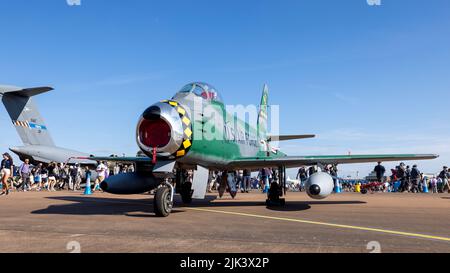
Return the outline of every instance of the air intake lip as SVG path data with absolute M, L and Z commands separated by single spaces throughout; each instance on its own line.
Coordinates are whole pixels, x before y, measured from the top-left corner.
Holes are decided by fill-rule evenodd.
M 144 111 L 143 116 L 144 119 L 149 120 L 156 120 L 161 118 L 161 108 L 157 106 L 152 106 L 150 107 Z

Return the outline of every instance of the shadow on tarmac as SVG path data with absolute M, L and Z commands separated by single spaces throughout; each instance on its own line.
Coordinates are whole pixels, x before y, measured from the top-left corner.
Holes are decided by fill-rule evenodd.
M 77 196 L 61 196 L 59 197 L 47 197 L 49 199 L 72 202 L 71 204 L 51 205 L 44 209 L 35 210 L 30 213 L 34 214 L 79 215 L 125 215 L 131 217 L 155 217 L 153 213 L 153 198 L 135 199 L 124 199 Z M 175 208 L 178 207 L 206 208 L 240 207 L 251 206 L 265 207 L 265 202 L 261 201 L 243 201 L 227 199 L 219 199 L 213 196 L 208 196 L 203 200 L 194 200 L 192 204 L 188 205 L 183 204 L 180 197 L 176 195 L 175 202 L 175 207 L 172 213 L 186 212 L 184 210 Z M 367 202 L 357 201 L 312 201 L 294 201 L 286 202 L 286 206 L 267 207 L 267 209 L 275 211 L 300 211 L 307 210 L 316 205 L 332 205 L 364 204 Z

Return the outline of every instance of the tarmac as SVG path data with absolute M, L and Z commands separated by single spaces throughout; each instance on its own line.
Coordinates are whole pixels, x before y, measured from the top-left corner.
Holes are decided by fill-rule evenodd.
M 381 252 L 385 253 L 434 252 L 450 253 L 450 194 L 420 194 L 380 193 L 364 195 L 356 193 L 335 194 L 322 201 L 312 200 L 304 193 L 288 193 L 285 207 L 267 208 L 264 203 L 265 197 L 262 193 L 238 194 L 235 200 L 228 196 L 218 200 L 217 194 L 209 194 L 205 200 L 196 200 L 189 206 L 183 205 L 177 196 L 173 213 L 168 218 L 158 218 L 153 215 L 152 195 L 117 196 L 98 192 L 91 196 L 85 196 L 80 192 L 37 192 L 15 193 L 0 197 L 0 252 L 27 253 L 67 253 L 71 252 L 130 253 L 152 252 L 165 253 L 302 253 L 331 252 L 360 253 Z

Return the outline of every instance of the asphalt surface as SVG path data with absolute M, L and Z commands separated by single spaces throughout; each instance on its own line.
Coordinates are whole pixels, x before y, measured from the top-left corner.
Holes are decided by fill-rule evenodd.
M 450 253 L 450 194 L 404 194 L 388 193 L 363 195 L 355 193 L 346 193 L 334 195 L 323 201 L 312 200 L 303 193 L 288 193 L 286 207 L 268 208 L 264 205 L 265 196 L 261 193 L 239 194 L 234 201 L 227 195 L 220 201 L 215 194 L 208 195 L 206 200 L 196 201 L 186 208 L 176 197 L 176 208 L 168 218 L 154 217 L 151 195 L 116 196 L 98 192 L 91 196 L 84 196 L 79 192 L 26 192 L 0 196 L 0 252 L 50 252 L 65 253 L 73 251 L 90 252 L 208 252 L 244 252 L 248 253 L 257 252 L 293 253 L 314 252 L 370 252 L 374 250 L 384 252 L 441 252 Z

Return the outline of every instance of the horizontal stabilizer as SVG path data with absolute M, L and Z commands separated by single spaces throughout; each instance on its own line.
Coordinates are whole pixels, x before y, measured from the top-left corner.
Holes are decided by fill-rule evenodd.
M 315 135 L 309 134 L 311 135 L 285 135 L 269 136 L 268 139 L 269 142 L 274 141 L 285 141 L 292 140 L 305 139 L 314 138 L 317 136 Z
M 8 94 L 13 95 L 24 97 L 30 97 L 38 95 L 47 92 L 54 90 L 50 87 L 45 87 L 27 88 L 23 88 L 12 86 L 10 86 L 0 85 L 0 93 L 4 95 L 4 94 Z
M 32 97 L 52 90 L 54 88 L 49 87 L 23 88 L 14 86 L 0 85 L 0 100 L 4 105 L 10 117 L 11 121 L 15 127 L 22 141 L 26 145 L 39 145 L 53 147 L 54 143 L 42 117 L 39 112 L 37 106 L 34 102 Z

